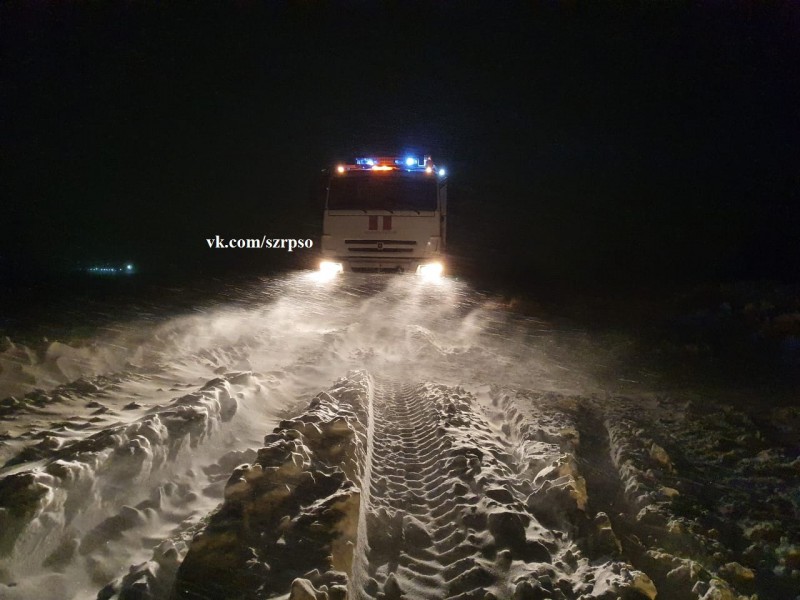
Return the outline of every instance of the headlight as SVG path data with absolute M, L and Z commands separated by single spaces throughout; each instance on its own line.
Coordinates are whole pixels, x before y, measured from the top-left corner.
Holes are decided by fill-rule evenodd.
M 441 278 L 443 271 L 443 263 L 435 262 L 421 265 L 418 266 L 417 270 L 417 274 L 425 280 L 431 281 L 432 280 L 437 280 Z
M 320 266 L 320 273 L 325 276 L 332 277 L 336 276 L 338 274 L 343 272 L 343 265 L 340 263 L 329 261 L 321 261 Z

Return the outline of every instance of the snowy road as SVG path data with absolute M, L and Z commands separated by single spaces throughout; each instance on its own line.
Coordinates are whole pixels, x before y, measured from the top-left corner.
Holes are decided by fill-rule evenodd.
M 615 350 L 585 333 L 517 314 L 507 306 L 454 280 L 426 286 L 411 278 L 359 278 L 323 283 L 303 273 L 237 290 L 238 300 L 159 320 L 122 322 L 81 348 L 52 343 L 43 354 L 12 344 L 0 357 L 0 461 L 0 598 L 409 598 L 739 598 L 794 598 L 800 588 L 798 410 L 782 407 L 756 417 L 711 398 L 661 396 L 655 389 L 609 387 L 607 375 L 619 358 Z

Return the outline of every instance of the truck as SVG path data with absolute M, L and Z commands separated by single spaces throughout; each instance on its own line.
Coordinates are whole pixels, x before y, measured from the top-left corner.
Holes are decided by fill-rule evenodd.
M 437 279 L 443 274 L 446 243 L 447 200 L 447 171 L 433 163 L 431 156 L 400 156 L 368 156 L 337 164 L 330 168 L 325 193 L 320 271 L 331 276 L 344 272 L 379 273 L 415 273 L 427 279 Z

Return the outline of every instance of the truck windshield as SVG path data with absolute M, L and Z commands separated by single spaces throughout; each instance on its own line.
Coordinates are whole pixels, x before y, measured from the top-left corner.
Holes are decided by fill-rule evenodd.
M 356 172 L 341 176 L 333 176 L 329 187 L 328 210 L 379 210 L 400 211 L 404 210 L 423 211 L 433 211 L 437 209 L 436 179 L 432 177 L 417 173 L 386 173 Z

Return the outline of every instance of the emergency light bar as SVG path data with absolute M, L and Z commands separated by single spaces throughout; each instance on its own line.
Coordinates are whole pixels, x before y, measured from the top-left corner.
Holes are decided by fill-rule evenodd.
M 430 155 L 426 155 L 421 159 L 417 156 L 410 155 L 404 157 L 390 156 L 362 157 L 356 158 L 354 164 L 338 164 L 335 170 L 340 174 L 350 171 L 397 171 L 435 173 L 444 178 L 445 172 L 444 168 L 436 168 Z

